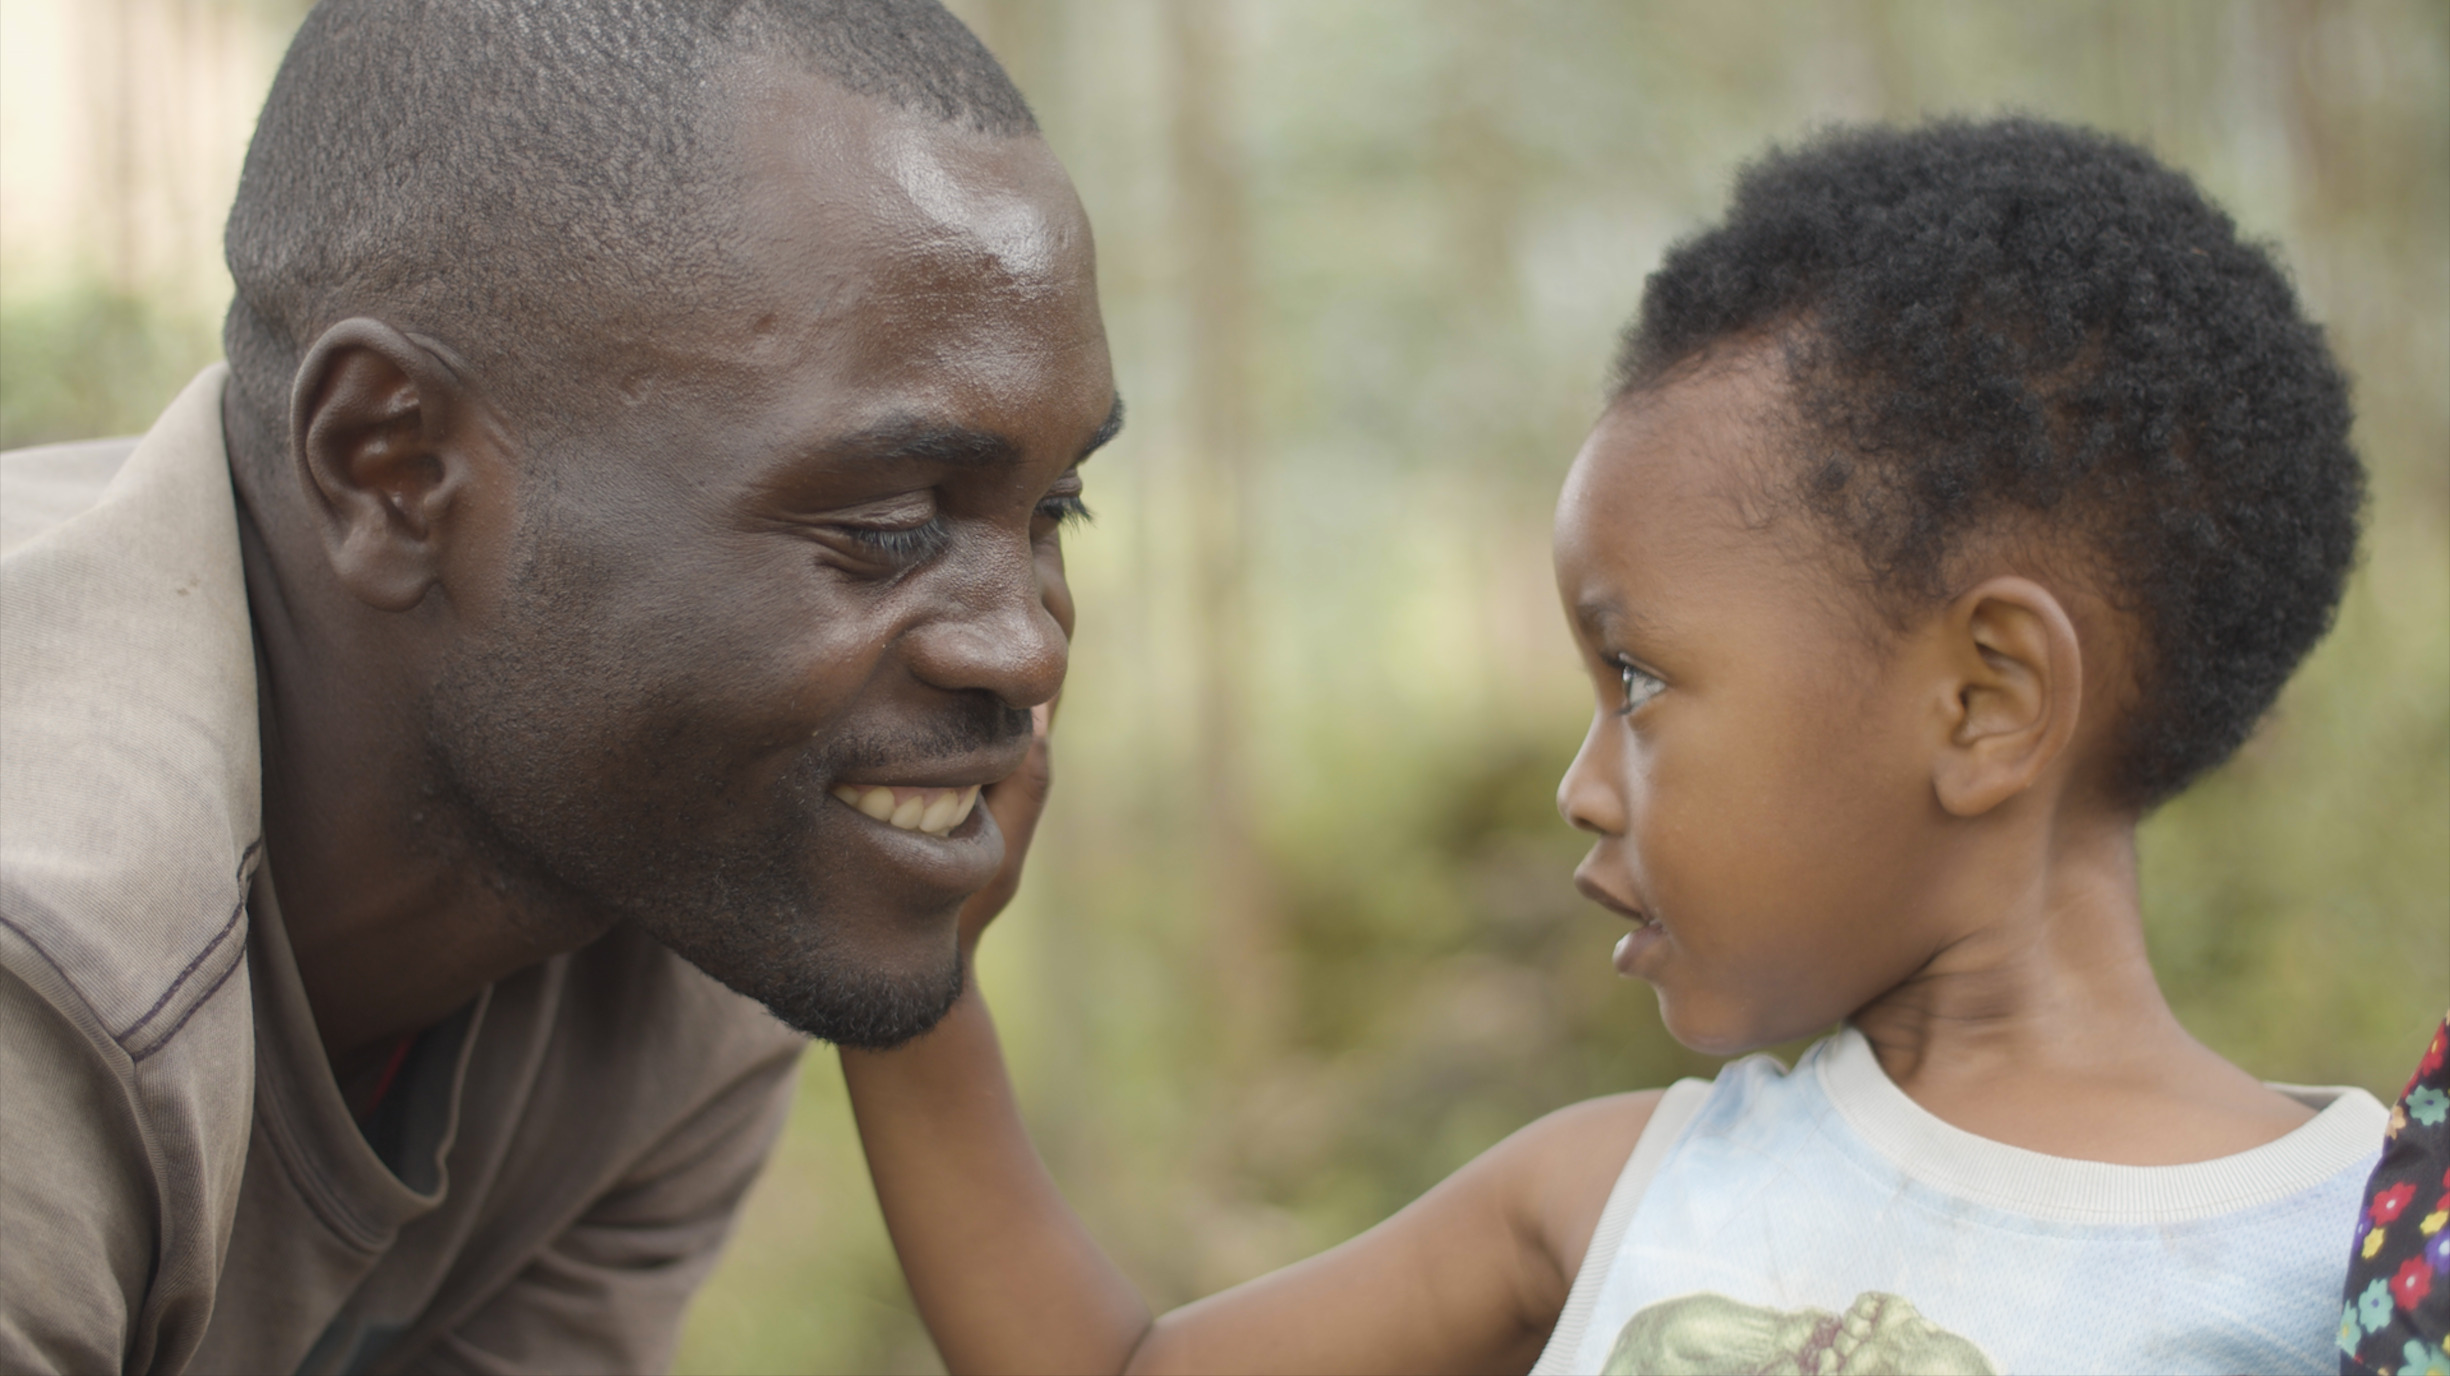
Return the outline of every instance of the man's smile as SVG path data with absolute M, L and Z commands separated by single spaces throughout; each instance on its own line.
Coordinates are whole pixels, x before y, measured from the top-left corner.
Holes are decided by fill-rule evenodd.
M 872 819 L 904 831 L 917 831 L 944 838 L 970 819 L 982 787 L 976 784 L 957 787 L 843 783 L 832 789 L 833 796 Z
M 835 801 L 856 816 L 844 819 L 836 836 L 883 863 L 886 871 L 897 875 L 896 886 L 914 883 L 933 895 L 967 895 L 986 885 L 1002 861 L 1006 843 L 987 808 L 979 805 L 985 782 L 884 782 L 858 779 L 838 781 L 827 790 Z M 976 781 L 981 771 L 962 770 Z M 923 767 L 909 767 L 909 772 L 922 775 Z

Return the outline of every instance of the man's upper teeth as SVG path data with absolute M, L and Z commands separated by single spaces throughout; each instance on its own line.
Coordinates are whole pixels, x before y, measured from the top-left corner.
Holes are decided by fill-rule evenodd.
M 950 829 L 957 815 L 966 813 L 965 790 L 944 792 L 928 804 L 918 819 L 918 829 L 933 833 L 941 833 Z
M 834 796 L 868 816 L 901 829 L 943 836 L 964 822 L 971 813 L 981 789 L 977 786 L 946 788 L 895 786 L 870 786 L 845 784 L 835 787 Z

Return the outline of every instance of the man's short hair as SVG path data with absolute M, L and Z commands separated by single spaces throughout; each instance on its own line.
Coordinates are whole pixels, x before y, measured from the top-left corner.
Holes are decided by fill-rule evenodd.
M 2059 553 L 2138 628 L 2135 695 L 2124 721 L 2114 787 L 2142 807 L 2169 797 L 2235 751 L 2330 624 L 2355 556 L 2364 490 L 2345 378 L 2270 252 L 2250 242 L 2188 179 L 2132 144 L 2086 129 L 2015 118 L 1834 131 L 1745 168 L 1723 223 L 1674 247 L 1650 279 L 1620 358 L 1620 393 L 1645 390 L 1722 345 L 1772 338 L 1788 342 L 1799 453 L 1779 485 L 1852 551 L 1873 596 L 1892 616 L 1948 595 L 1953 556 L 1989 536 L 2028 537 Z
M 360 312 L 439 339 L 464 356 L 503 403 L 558 419 L 623 340 L 641 337 L 729 275 L 730 167 L 708 125 L 735 62 L 759 56 L 791 64 L 859 94 L 985 133 L 1027 136 L 1037 127 L 1023 98 L 977 39 L 934 0 L 324 0 L 304 20 L 277 75 L 246 159 L 224 246 L 237 291 L 223 331 L 239 410 L 276 437 L 302 351 L 332 322 Z

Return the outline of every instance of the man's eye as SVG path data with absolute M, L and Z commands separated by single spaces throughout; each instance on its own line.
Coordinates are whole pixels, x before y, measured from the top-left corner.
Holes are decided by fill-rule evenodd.
M 1088 523 L 1094 519 L 1093 514 L 1078 492 L 1052 494 L 1041 500 L 1036 509 L 1037 516 L 1042 519 L 1053 521 L 1059 530 L 1075 525 Z
M 1039 520 L 1052 522 L 1057 533 L 1073 525 L 1087 523 L 1094 517 L 1082 498 L 1083 486 L 1077 465 L 1062 475 L 1037 505 L 1034 515 Z
M 931 519 L 919 525 L 904 527 L 841 526 L 837 528 L 843 536 L 875 553 L 882 561 L 905 567 L 925 562 L 941 552 L 948 542 L 949 536 L 942 519 Z
M 1629 715 L 1665 689 L 1665 683 L 1655 676 L 1640 669 L 1629 661 L 1619 659 L 1623 689 L 1623 702 L 1617 715 Z

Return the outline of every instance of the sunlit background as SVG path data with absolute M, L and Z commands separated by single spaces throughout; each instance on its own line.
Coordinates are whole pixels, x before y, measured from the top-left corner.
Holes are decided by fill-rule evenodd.
M 2144 838 L 2149 932 L 2162 978 L 2194 1031 L 2261 1076 L 2395 1092 L 2450 995 L 2450 4 L 2422 3 L 1501 3 L 1497 0 L 955 0 L 1031 98 L 1098 226 L 1104 296 L 1131 428 L 1087 470 L 1097 521 L 1070 545 L 1082 624 L 1060 737 L 1060 787 L 1021 901 L 990 938 L 983 963 L 1034 1128 L 1067 1192 L 1155 1304 L 1171 1304 L 1309 1253 L 1371 1223 L 1507 1131 L 1569 1100 L 1712 1069 L 1663 1035 L 1649 994 L 1608 969 L 1618 920 L 1582 905 L 1567 880 L 1579 848 L 1551 804 L 1588 709 L 1550 588 L 1546 532 L 1553 491 L 1598 403 L 1611 339 L 1664 246 L 1710 219 L 1743 158 L 1828 121 L 2021 108 L 2125 132 L 2187 169 L 2286 258 L 2355 377 L 2376 498 L 2365 560 L 2334 634 L 2239 761 L 2152 820 Z M 256 108 L 302 5 L 274 0 L 0 0 L 0 445 L 137 430 L 217 348 L 220 227 Z M 792 1127 L 686 1332 L 684 1370 L 882 1371 L 933 1367 L 869 1196 L 832 1056 L 812 1053 Z

